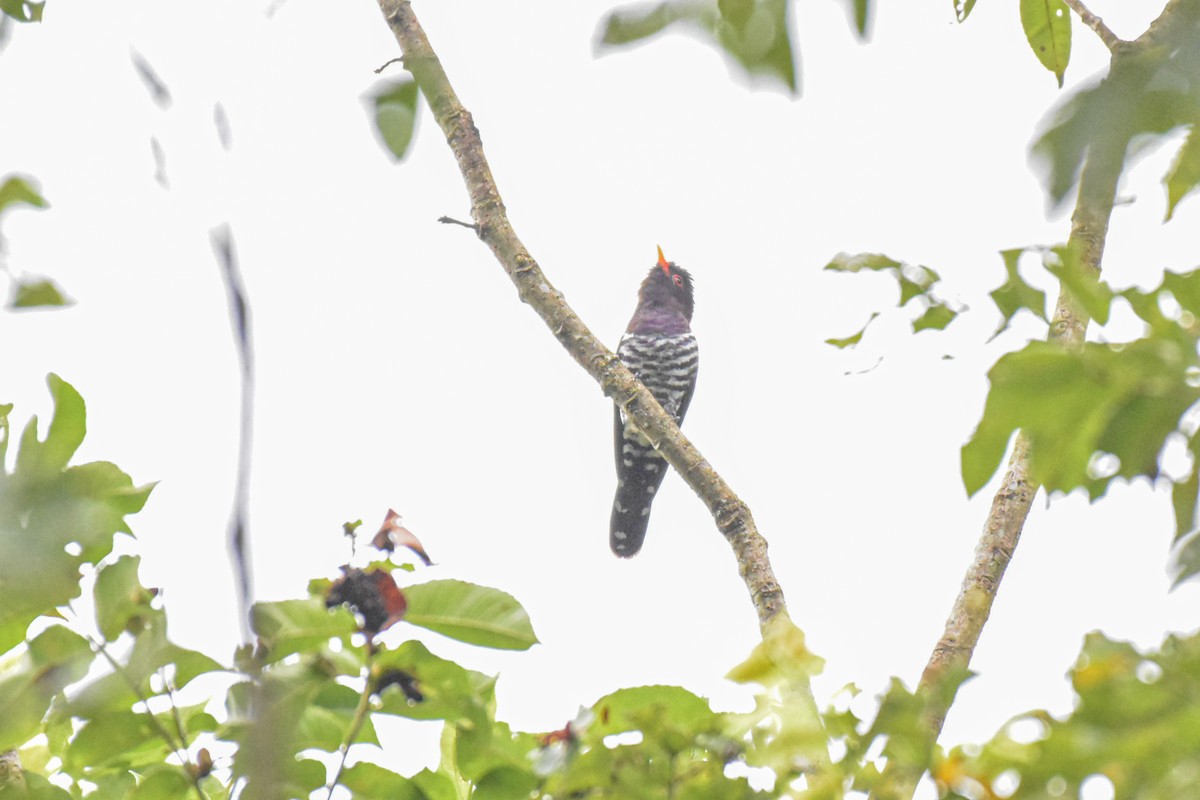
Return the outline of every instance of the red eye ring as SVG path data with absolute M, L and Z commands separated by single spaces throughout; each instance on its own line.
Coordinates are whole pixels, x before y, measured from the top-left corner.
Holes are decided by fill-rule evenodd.
M 678 274 L 672 275 L 672 279 L 674 283 L 677 287 L 682 288 L 684 284 L 682 276 Z

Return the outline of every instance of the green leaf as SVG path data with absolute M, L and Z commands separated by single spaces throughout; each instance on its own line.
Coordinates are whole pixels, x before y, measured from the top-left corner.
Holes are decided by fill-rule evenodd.
M 405 78 L 384 82 L 372 95 L 375 125 L 385 145 L 397 161 L 404 159 L 408 152 L 413 136 L 417 113 L 418 88 L 416 82 L 410 78 Z
M 1026 37 L 1037 58 L 1045 67 L 1056 75 L 1059 88 L 1063 86 L 1064 73 L 1069 60 L 1071 43 L 1071 16 L 1068 8 L 1063 0 L 1020 0 L 1020 17 Z
M 11 309 L 62 306 L 70 305 L 70 301 L 65 297 L 57 285 L 51 279 L 42 279 L 34 281 L 18 281 L 15 286 L 15 292 L 9 304 Z
M 624 46 L 659 34 L 671 27 L 689 28 L 710 39 L 746 71 L 750 77 L 762 75 L 785 86 L 792 95 L 797 92 L 797 70 L 792 48 L 787 0 L 722 0 L 715 5 L 689 0 L 668 0 L 657 4 L 623 6 L 612 11 L 601 24 L 598 46 L 601 50 Z
M 122 659 L 120 672 L 109 672 L 94 679 L 73 693 L 70 701 L 65 704 L 62 710 L 65 714 L 86 718 L 107 711 L 126 710 L 141 699 L 157 695 L 163 687 L 152 685 L 151 677 L 161 670 L 167 670 L 172 676 L 172 687 L 182 688 L 199 675 L 228 669 L 209 656 L 174 644 L 167 639 L 165 614 L 161 610 L 145 608 L 141 613 L 139 625 L 126 628 L 134 637 L 133 647 Z
M 1185 141 L 1178 151 L 1176 158 L 1164 179 L 1168 197 L 1168 206 L 1165 220 L 1170 220 L 1178 203 L 1200 184 L 1200 126 L 1193 124 Z
M 1055 246 L 1044 258 L 1045 269 L 1059 279 L 1062 284 L 1081 305 L 1090 317 L 1102 325 L 1107 324 L 1109 317 L 1113 292 L 1106 283 L 1101 280 L 1098 272 L 1083 266 L 1075 246 Z
M 329 683 L 322 688 L 310 704 L 304 708 L 295 730 L 295 747 L 300 750 L 312 748 L 333 752 L 340 746 L 354 718 L 361 693 L 341 684 Z M 378 745 L 379 742 L 372 723 L 368 715 L 353 741 Z
M 914 332 L 915 333 L 928 329 L 941 330 L 948 326 L 959 313 L 940 301 L 935 301 L 929 305 L 925 312 L 912 323 Z
M 92 772 L 108 770 L 123 771 L 129 769 L 136 769 L 161 762 L 171 751 L 150 717 L 144 713 L 123 710 L 106 712 L 87 721 L 73 738 L 64 759 L 64 766 L 68 771 L 77 773 L 85 768 Z
M 364 800 L 425 800 L 425 795 L 410 779 L 370 762 L 361 761 L 344 770 L 340 779 L 340 784 L 350 790 L 352 796 Z
M 1114 58 L 1108 76 L 1101 83 L 1078 90 L 1059 107 L 1032 147 L 1032 156 L 1046 167 L 1046 188 L 1053 206 L 1058 207 L 1076 185 L 1085 155 L 1096 168 L 1119 176 L 1124 170 L 1128 144 L 1137 134 L 1151 134 L 1143 139 L 1144 144 L 1182 125 L 1192 124 L 1196 117 L 1196 102 L 1189 89 L 1191 80 L 1182 77 L 1181 72 L 1191 74 L 1196 67 L 1179 63 L 1179 58 L 1163 57 L 1164 48 L 1156 48 L 1138 57 Z
M 872 271 L 899 270 L 903 267 L 902 263 L 882 254 L 874 253 L 868 253 L 850 254 L 842 252 L 834 256 L 823 269 L 827 271 L 846 272 L 854 273 L 865 270 Z
M 39 208 L 44 208 L 49 205 L 44 198 L 31 184 L 31 179 L 26 179 L 15 177 L 9 177 L 0 187 L 0 214 L 10 206 L 18 204 L 24 204 Z M 0 7 L 13 18 L 21 19 L 9 11 L 10 5 L 25 5 L 15 0 L 0 0 Z M 37 7 L 40 15 L 40 8 L 42 4 L 38 3 Z
M 1176 544 L 1172 557 L 1170 571 L 1172 579 L 1172 588 L 1176 587 L 1200 574 L 1200 536 L 1194 531 Z
M 807 649 L 805 634 L 784 615 L 773 621 L 747 659 L 735 667 L 727 674 L 727 678 L 738 683 L 756 683 L 768 687 L 795 681 L 807 682 L 809 678 L 820 673 L 824 666 L 824 660 Z
M 149 611 L 154 594 L 142 586 L 138 578 L 140 557 L 122 556 L 115 562 L 105 565 L 99 570 L 94 588 L 95 609 L 98 627 L 107 642 L 117 638 L 132 620 Z
M 1025 252 L 1024 248 L 1001 251 L 1007 276 L 1004 284 L 989 294 L 1003 317 L 1003 321 L 991 338 L 993 339 L 1007 329 L 1016 313 L 1024 308 L 1032 312 L 1044 321 L 1047 321 L 1045 293 L 1028 284 L 1020 275 L 1018 266 L 1020 256 Z
M 26 786 L 25 791 L 17 797 L 21 800 L 73 800 L 73 796 L 67 791 L 51 783 L 42 775 L 27 770 L 24 774 Z
M 193 785 L 189 777 L 180 766 L 165 764 L 157 764 L 148 768 L 143 772 L 135 790 L 130 796 L 132 800 L 183 800 L 193 792 Z
M 403 588 L 409 604 L 404 621 L 471 644 L 500 649 L 526 650 L 538 641 L 526 612 L 512 596 L 502 591 L 457 580 L 436 580 Z
M 1022 788 L 1015 796 L 1085 797 L 1090 793 L 1081 787 L 1097 774 L 1109 777 L 1110 793 L 1119 798 L 1174 798 L 1194 795 L 1195 776 L 1200 770 L 1200 735 L 1194 698 L 1200 690 L 1200 636 L 1168 636 L 1157 651 L 1142 652 L 1126 642 L 1113 641 L 1095 633 L 1089 635 L 1070 677 L 1077 696 L 1069 715 L 1061 716 L 1035 711 L 1021 715 L 1023 735 L 1013 738 L 1014 725 L 1008 724 L 981 750 L 977 748 L 971 755 L 960 753 L 961 762 L 954 767 L 968 785 L 1008 771 Z M 1031 742 L 1027 732 L 1032 728 L 1038 732 Z M 1045 791 L 1048 785 L 1062 791 Z
M 681 687 L 666 685 L 655 685 L 620 689 L 596 701 L 592 707 L 599 721 L 594 724 L 599 738 L 616 733 L 638 730 L 657 721 L 669 720 L 672 725 L 693 730 L 706 730 L 715 724 L 716 716 L 706 700 Z
M 856 346 L 861 340 L 868 326 L 879 316 L 879 312 L 873 312 L 865 324 L 856 332 L 847 337 L 826 339 L 825 343 L 832 345 L 840 349 Z
M 976 0 L 953 0 L 954 9 L 957 21 L 961 23 L 965 21 L 975 6 Z
M 1172 485 L 1172 502 L 1175 520 L 1175 532 L 1172 541 L 1177 543 L 1186 536 L 1195 532 L 1200 528 L 1197 517 L 1198 500 L 1200 500 L 1200 431 L 1190 437 L 1188 447 L 1192 462 L 1192 467 L 1188 476 Z
M 72 386 L 53 373 L 46 378 L 56 407 L 45 440 L 40 443 L 37 439 L 36 416 L 32 418 L 24 430 L 16 464 L 16 471 L 47 475 L 63 471 L 83 440 L 86 432 L 85 405 L 81 396 Z
M 475 783 L 475 788 L 471 796 L 472 800 L 524 800 L 531 797 L 538 784 L 537 779 L 529 769 L 523 769 L 513 766 L 505 766 L 493 770 L 487 773 Z
M 899 305 L 903 306 L 916 297 L 926 295 L 935 284 L 940 280 L 940 276 L 933 270 L 920 265 L 901 268 L 897 273 L 897 279 L 900 285 L 900 298 Z
M 1177 273 L 1169 271 L 1164 271 L 1163 280 L 1159 291 L 1168 290 L 1184 310 L 1190 313 L 1195 317 L 1200 317 L 1200 268 L 1186 273 Z
M 1031 477 L 1051 491 L 1066 491 L 1085 486 L 1094 500 L 1114 477 L 1156 476 L 1156 458 L 1165 438 L 1175 430 L 1183 413 L 1200 397 L 1200 393 L 1187 382 L 1188 369 L 1195 359 L 1178 340 L 1141 339 L 1118 347 L 1088 341 L 1080 351 L 1070 351 L 1050 342 L 1032 342 L 1020 351 L 1004 355 L 989 372 L 991 387 L 981 423 L 962 450 L 962 473 L 967 492 L 973 495 L 989 480 L 998 467 L 1013 433 L 1020 428 L 1031 438 Z M 1120 461 L 1114 475 L 1095 477 L 1088 472 L 1094 453 L 1109 452 Z
M 384 649 L 377 654 L 373 679 L 377 687 L 381 679 L 396 671 L 405 673 L 415 682 L 415 686 L 421 696 L 421 700 L 412 700 L 398 687 L 394 685 L 381 690 L 378 712 L 416 719 L 444 719 L 450 722 L 478 725 L 487 722 L 488 708 L 494 694 L 495 678 L 470 670 L 433 654 L 420 641 L 410 640 L 395 649 Z
M 26 651 L 10 659 L 0 671 L 0 751 L 16 748 L 37 733 L 41 722 L 53 699 L 64 687 L 84 677 L 93 659 L 91 648 L 84 638 L 62 626 L 56 625 L 48 628 L 30 641 Z
M 867 30 L 869 21 L 871 6 L 870 0 L 849 0 L 854 18 L 855 28 L 860 38 L 865 39 L 867 35 Z
M 293 653 L 312 650 L 332 639 L 347 639 L 358 629 L 353 616 L 344 608 L 327 609 L 321 600 L 314 598 L 255 603 L 251 611 L 251 628 L 258 636 L 264 649 L 267 663 L 273 663 Z

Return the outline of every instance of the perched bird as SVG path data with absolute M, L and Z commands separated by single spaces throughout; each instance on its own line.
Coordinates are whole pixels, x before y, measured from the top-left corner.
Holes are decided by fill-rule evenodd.
M 618 357 L 633 372 L 677 423 L 682 421 L 692 398 L 698 370 L 698 347 L 690 327 L 694 305 L 692 277 L 687 271 L 666 260 L 660 246 L 657 263 L 641 284 L 636 309 L 617 350 Z M 632 421 L 627 420 L 619 405 L 615 410 L 615 446 L 618 483 L 610 525 L 610 547 L 618 557 L 633 557 L 640 549 L 646 534 L 652 502 L 664 478 L 668 465 Z

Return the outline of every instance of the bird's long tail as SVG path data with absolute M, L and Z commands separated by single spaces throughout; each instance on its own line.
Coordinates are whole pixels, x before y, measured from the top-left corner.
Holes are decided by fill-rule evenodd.
M 639 553 L 646 535 L 652 503 L 669 467 L 666 461 L 638 435 L 619 425 L 618 430 L 617 462 L 618 482 L 610 524 L 610 547 L 615 555 L 627 558 Z

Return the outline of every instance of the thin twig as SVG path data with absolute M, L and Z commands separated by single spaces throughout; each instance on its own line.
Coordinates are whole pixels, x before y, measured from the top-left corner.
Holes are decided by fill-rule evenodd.
M 404 56 L 393 58 L 374 70 L 374 74 L 379 74 L 392 64 L 397 63 L 404 64 Z
M 349 727 L 343 740 L 339 747 L 340 760 L 337 768 L 328 785 L 327 800 L 331 800 L 336 787 L 344 770 L 347 761 L 350 748 L 365 722 L 369 708 L 371 693 L 371 670 L 375 653 L 375 646 L 368 641 L 363 671 L 364 686 Z
M 1110 51 L 1114 54 L 1125 42 L 1119 37 L 1105 24 L 1101 18 L 1090 11 L 1081 0 L 1064 0 L 1065 4 L 1073 10 L 1079 17 L 1081 21 L 1095 32 Z
M 545 276 L 511 226 L 472 117 L 458 99 L 408 0 L 378 0 L 379 6 L 404 55 L 405 61 L 453 151 L 470 197 L 472 213 L 479 237 L 488 245 L 517 288 L 520 299 L 532 307 L 571 356 L 598 382 L 604 394 L 620 405 L 648 439 L 659 443 L 659 452 L 703 500 L 732 549 L 762 627 L 786 610 L 783 594 L 767 556 L 767 543 L 758 531 L 748 507 L 680 431 L 673 420 L 619 359 L 592 333 Z
M 480 230 L 478 225 L 461 221 L 457 219 L 447 216 L 443 216 L 438 219 L 438 223 L 447 224 L 452 224 L 461 226 L 473 230 L 478 234 L 479 230 Z
M 981 536 L 939 641 L 935 646 L 919 682 L 918 691 L 924 698 L 927 745 L 936 743 L 954 696 L 953 684 L 965 674 L 994 603 L 999 586 L 1019 542 L 1022 529 L 1039 486 L 1030 476 L 1030 441 L 1023 432 L 1017 437 L 1006 473 L 995 496 Z M 1098 276 L 1118 185 L 1127 148 L 1135 131 L 1127 125 L 1115 124 L 1093 133 L 1082 172 L 1068 245 L 1077 251 L 1082 268 Z M 1125 72 L 1125 64 L 1143 50 L 1157 46 L 1164 37 L 1185 37 L 1200 14 L 1200 0 L 1170 0 L 1159 17 L 1136 41 L 1121 43 L 1107 80 Z M 1082 346 L 1090 318 L 1066 286 L 1062 286 L 1046 338 L 1069 348 Z M 907 800 L 912 797 L 922 770 L 891 760 L 885 769 L 871 800 Z M 1190 21 L 1182 16 L 1185 10 L 1193 17 Z M 1140 87 L 1129 87 L 1135 95 Z
M 252 574 L 248 520 L 248 500 L 252 444 L 254 380 L 254 354 L 251 333 L 250 309 L 238 266 L 231 229 L 227 224 L 211 230 L 210 238 L 220 266 L 229 297 L 231 321 L 241 369 L 241 406 L 237 472 L 233 507 L 229 524 L 229 545 L 237 582 L 240 624 L 244 639 L 250 641 L 249 617 L 252 594 Z
M 193 766 L 187 750 L 188 742 L 175 708 L 173 697 L 171 699 L 171 706 L 176 715 L 176 722 L 179 732 L 179 738 L 177 742 L 172 733 L 150 709 L 149 700 L 126 670 L 124 666 L 109 653 L 105 643 L 85 633 L 87 639 L 93 650 L 103 657 L 126 684 L 137 699 L 146 709 L 145 714 L 156 731 L 174 755 L 180 758 L 188 775 L 194 776 L 194 770 L 188 768 Z M 193 777 L 192 782 L 199 800 L 208 800 L 207 796 L 200 784 L 198 777 Z

